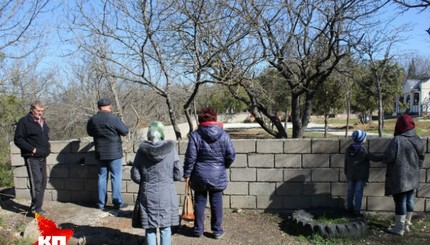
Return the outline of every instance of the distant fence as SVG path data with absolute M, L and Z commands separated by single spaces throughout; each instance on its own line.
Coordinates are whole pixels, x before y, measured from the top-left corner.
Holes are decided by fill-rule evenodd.
M 224 193 L 224 208 L 231 208 L 270 210 L 287 210 L 315 208 L 326 208 L 343 209 L 345 204 L 346 190 L 346 179 L 344 173 L 344 152 L 352 140 L 346 139 L 243 139 L 233 141 L 237 153 L 235 162 L 228 171 L 229 184 Z M 92 139 L 86 138 L 81 140 L 59 141 L 52 141 L 52 154 L 47 158 L 49 178 L 45 199 L 63 202 L 86 203 L 95 203 L 97 198 L 97 169 Z M 371 162 L 369 182 L 364 191 L 363 204 L 363 210 L 374 211 L 394 211 L 394 203 L 391 197 L 384 196 L 385 174 L 385 164 Z M 133 203 L 137 197 L 138 185 L 132 182 L 130 175 L 130 165 L 134 158 L 139 142 L 123 142 L 124 149 L 122 191 L 126 203 Z M 430 212 L 430 156 L 428 146 L 428 138 L 421 138 L 426 147 L 426 157 L 420 176 L 420 187 L 416 193 L 416 211 Z M 11 142 L 11 154 L 16 194 L 16 198 L 25 199 L 30 199 L 27 172 L 17 147 Z M 366 144 L 373 153 L 381 153 L 385 150 L 390 138 L 370 138 Z M 187 141 L 178 141 L 177 145 L 179 154 L 183 160 L 187 145 Z M 177 182 L 176 185 L 179 199 L 181 204 L 184 197 L 184 182 Z M 111 191 L 109 182 L 108 190 Z M 109 192 L 109 204 L 111 199 Z

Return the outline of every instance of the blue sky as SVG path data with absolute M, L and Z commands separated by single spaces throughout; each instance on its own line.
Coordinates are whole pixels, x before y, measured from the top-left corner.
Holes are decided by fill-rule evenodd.
M 406 41 L 398 45 L 398 48 L 403 51 L 416 53 L 422 56 L 428 57 L 430 60 L 430 34 L 426 32 L 430 27 L 430 10 L 428 9 L 424 11 L 419 11 L 416 9 L 410 9 L 402 14 L 398 15 L 392 24 L 398 26 L 405 24 L 410 24 L 412 28 L 411 31 L 404 34 L 407 38 Z M 391 7 L 388 9 L 392 9 Z
M 407 59 L 416 54 L 426 58 L 430 59 L 430 35 L 425 31 L 430 28 L 430 9 L 419 11 L 416 9 L 410 9 L 399 15 L 399 5 L 393 4 L 386 8 L 386 12 L 380 15 L 379 17 L 385 19 L 397 14 L 396 18 L 391 24 L 394 26 L 400 26 L 409 23 L 412 30 L 403 34 L 405 37 L 405 41 L 401 43 L 396 43 L 395 52 L 401 53 L 400 57 L 401 59 L 405 58 Z M 63 70 L 67 70 L 68 69 L 66 64 L 70 63 L 70 57 L 66 58 L 60 56 L 70 52 L 72 46 L 68 46 L 58 39 L 57 34 L 53 34 L 46 56 L 44 63 L 45 67 L 57 67 Z M 55 23 L 61 23 L 65 19 L 63 14 L 54 13 L 48 17 L 52 27 Z M 63 33 L 59 35 L 65 35 Z

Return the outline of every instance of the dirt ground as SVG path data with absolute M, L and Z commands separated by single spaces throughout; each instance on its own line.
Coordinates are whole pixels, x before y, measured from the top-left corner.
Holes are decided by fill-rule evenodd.
M 424 227 L 419 233 L 407 234 L 403 237 L 391 235 L 384 232 L 386 225 L 373 224 L 372 232 L 365 237 L 350 241 L 342 239 L 340 243 L 324 240 L 311 242 L 290 232 L 287 220 L 288 214 L 273 214 L 252 210 L 237 211 L 225 210 L 223 226 L 226 233 L 222 239 L 216 240 L 211 237 L 210 226 L 210 214 L 206 213 L 204 237 L 198 238 L 192 237 L 192 222 L 182 223 L 177 229 L 172 238 L 172 243 L 177 245 L 220 244 L 242 245 L 265 244 L 377 244 L 412 244 L 416 245 L 425 244 L 430 244 L 430 227 Z M 74 235 L 69 241 L 68 245 L 83 244 L 111 244 L 115 245 L 128 244 L 144 244 L 144 230 L 131 228 L 132 205 L 121 211 L 111 210 L 105 211 L 79 204 L 47 201 L 44 206 L 47 212 L 46 218 L 52 220 L 62 229 L 66 228 L 74 230 Z M 1 201 L 0 218 L 0 244 L 31 244 L 37 240 L 38 231 L 35 219 L 25 215 L 29 202 L 25 200 L 6 199 Z M 418 218 L 414 221 L 426 220 L 427 223 L 430 219 L 429 214 L 421 214 L 421 218 Z
M 74 230 L 74 236 L 69 240 L 69 245 L 76 244 L 143 244 L 144 238 L 144 230 L 131 228 L 131 217 L 132 209 L 131 205 L 122 211 L 111 210 L 106 212 L 94 208 L 72 203 L 45 202 L 44 207 L 48 213 L 45 217 L 55 222 L 60 228 L 69 228 Z M 210 226 L 210 216 L 207 212 L 204 236 L 199 239 L 192 236 L 192 222 L 181 223 L 172 238 L 173 244 L 185 244 L 189 245 L 196 244 L 230 244 L 234 245 L 247 244 L 305 244 L 286 233 L 279 227 L 283 220 L 277 215 L 265 214 L 258 211 L 250 211 L 232 212 L 226 209 L 223 224 L 225 235 L 222 239 L 216 240 L 211 237 Z M 28 201 L 11 199 L 2 201 L 2 208 L 0 212 L 1 221 L 0 226 L 0 234 L 3 238 L 0 244 L 18 244 L 19 239 L 24 240 L 23 237 L 28 237 L 27 241 L 36 241 L 38 236 L 36 223 L 34 218 L 24 216 L 28 205 Z

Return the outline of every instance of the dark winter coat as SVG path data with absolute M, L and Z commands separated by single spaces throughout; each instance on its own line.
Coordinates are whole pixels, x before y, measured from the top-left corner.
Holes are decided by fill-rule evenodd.
M 180 160 L 173 141 L 161 141 L 154 143 L 150 141 L 143 141 L 140 145 L 135 157 L 131 171 L 131 178 L 135 183 L 139 184 L 139 191 L 137 203 L 138 207 L 136 211 L 139 215 L 143 229 L 175 226 L 179 224 L 179 207 L 177 194 L 174 181 L 179 181 L 182 176 L 182 168 Z
M 29 113 L 23 117 L 19 120 L 15 131 L 14 140 L 15 145 L 21 150 L 21 154 L 24 158 L 28 157 L 45 158 L 50 154 L 49 128 L 46 122 L 43 123 L 43 128 L 39 123 L 35 121 L 33 114 Z M 36 152 L 34 156 L 32 152 L 36 147 Z
M 419 187 L 420 169 L 423 163 L 425 150 L 422 141 L 415 131 L 415 129 L 412 129 L 398 135 L 391 140 L 384 154 L 384 163 L 387 165 L 386 170 L 385 195 L 392 195 L 416 189 Z
M 369 175 L 370 161 L 378 162 L 383 160 L 383 155 L 377 155 L 373 154 L 361 143 L 352 143 L 348 148 L 345 155 L 344 170 L 346 177 L 348 181 L 361 181 L 368 182 Z
M 96 154 L 96 158 L 100 160 L 113 160 L 122 158 L 123 156 L 121 136 L 126 136 L 128 133 L 128 129 L 119 117 L 109 112 L 99 112 L 90 119 L 87 124 L 87 133 L 94 138 L 95 148 Z
M 215 191 L 224 190 L 227 186 L 227 177 L 226 170 L 233 162 L 235 158 L 235 150 L 229 136 L 224 130 L 222 124 L 214 122 L 200 124 L 198 129 L 194 131 L 190 134 L 189 141 L 185 157 L 184 168 L 184 178 L 190 177 L 191 185 L 191 189 L 198 191 Z

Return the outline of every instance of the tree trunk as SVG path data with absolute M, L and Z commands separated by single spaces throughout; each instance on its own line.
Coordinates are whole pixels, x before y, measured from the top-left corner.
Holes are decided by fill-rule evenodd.
M 166 103 L 168 107 L 169 117 L 171 121 L 171 123 L 173 127 L 174 133 L 175 131 L 176 140 L 181 140 L 182 138 L 182 136 L 179 128 L 177 124 L 175 114 L 173 109 L 171 100 L 169 95 L 166 95 Z

